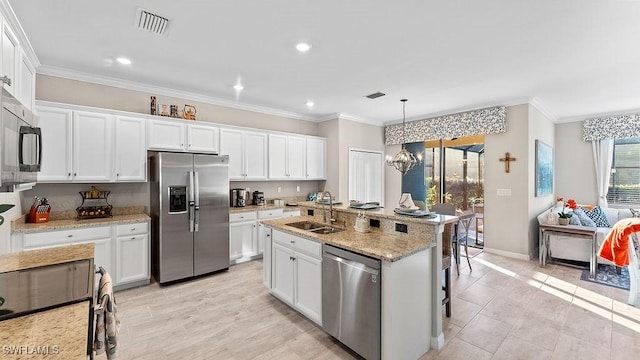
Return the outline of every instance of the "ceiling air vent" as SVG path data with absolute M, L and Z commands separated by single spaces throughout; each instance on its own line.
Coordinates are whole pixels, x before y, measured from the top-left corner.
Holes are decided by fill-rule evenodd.
M 167 32 L 169 19 L 160 15 L 151 12 L 147 10 L 142 9 L 138 8 L 136 16 L 136 22 L 135 26 L 140 29 L 144 30 L 161 35 L 165 35 Z
M 377 92 L 364 96 L 370 99 L 375 99 L 386 95 L 386 94 L 381 92 Z

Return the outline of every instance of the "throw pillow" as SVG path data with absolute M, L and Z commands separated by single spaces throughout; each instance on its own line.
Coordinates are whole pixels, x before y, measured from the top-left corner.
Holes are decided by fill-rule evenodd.
M 589 210 L 585 211 L 588 217 L 592 219 L 595 223 L 597 227 L 603 227 L 610 228 L 611 226 L 608 222 L 607 218 L 602 209 L 600 206 L 597 206 L 591 210 Z
M 630 210 L 634 218 L 635 217 L 640 217 L 640 209 L 635 209 L 631 208 L 628 210 Z
M 587 215 L 582 207 L 579 207 L 573 210 L 574 216 L 572 217 L 578 217 L 582 225 L 583 226 L 596 227 L 596 223 L 589 217 Z
M 574 214 L 574 215 L 569 218 L 569 225 L 573 225 L 582 226 L 582 224 L 578 216 Z

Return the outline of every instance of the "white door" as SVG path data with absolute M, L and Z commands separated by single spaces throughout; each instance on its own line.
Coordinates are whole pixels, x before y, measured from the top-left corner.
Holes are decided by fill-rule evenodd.
M 17 96 L 15 91 L 17 82 L 19 81 L 17 74 L 19 59 L 19 43 L 17 38 L 9 27 L 6 22 L 3 24 L 2 39 L 2 73 L 0 76 L 7 76 L 12 84 L 4 83 L 4 88 L 10 93 L 15 96 Z
M 295 270 L 295 301 L 294 306 L 311 319 L 321 325 L 322 318 L 321 314 L 322 308 L 322 283 L 321 279 L 322 275 L 321 260 L 316 259 L 296 252 L 294 256 Z
M 148 148 L 154 150 L 184 150 L 185 126 L 183 123 L 177 121 L 153 119 L 154 120 L 149 120 L 148 131 Z
M 142 234 L 116 238 L 116 260 L 117 264 L 116 279 L 116 283 L 120 284 L 149 279 L 149 239 L 147 234 Z
M 77 244 L 90 243 L 94 243 L 94 264 L 97 268 L 102 267 L 108 272 L 112 275 L 112 280 L 117 282 L 116 276 L 116 272 L 112 262 L 112 246 L 111 248 L 112 241 L 111 237 L 104 239 L 100 239 L 88 241 L 84 241 L 72 243 L 73 245 Z M 99 275 L 95 275 L 95 284 L 94 289 L 98 289 L 100 277 Z M 115 282 L 114 285 L 118 285 Z
M 218 153 L 219 150 L 219 129 L 213 126 L 197 125 L 188 124 L 187 127 L 187 151 Z
M 306 164 L 307 170 L 306 175 L 307 179 L 326 179 L 326 142 L 324 139 L 308 138 L 306 140 Z
M 245 175 L 244 166 L 244 139 L 243 132 L 238 130 L 228 129 L 220 129 L 220 155 L 229 155 L 229 180 L 244 180 Z
M 374 151 L 350 149 L 349 152 L 349 200 L 355 200 L 365 202 L 379 202 L 382 206 L 384 201 L 383 192 L 383 169 L 382 165 L 383 161 L 382 152 Z
M 19 80 L 19 99 L 23 105 L 29 108 L 29 109 L 33 109 L 34 104 L 34 100 L 35 70 L 33 66 L 27 57 L 21 49 L 20 54 L 20 66 L 19 73 L 20 71 Z
M 299 137 L 289 136 L 287 145 L 288 179 L 306 179 L 306 139 L 303 137 Z
M 117 116 L 115 127 L 116 131 L 115 136 L 115 153 L 116 181 L 146 181 L 146 162 L 147 156 L 146 143 L 146 127 L 145 120 L 139 118 L 121 117 Z
M 267 180 L 267 134 L 263 133 L 245 132 L 245 139 L 244 144 L 245 151 L 244 155 L 246 180 Z
M 272 246 L 273 251 L 272 264 L 272 292 L 284 301 L 290 304 L 293 304 L 293 294 L 294 278 L 293 271 L 294 267 L 293 262 L 293 251 L 274 242 Z
M 268 151 L 269 155 L 268 157 L 269 167 L 268 176 L 270 180 L 281 179 L 288 179 L 287 162 L 287 137 L 283 135 L 269 134 Z
M 113 118 L 111 115 L 88 112 L 74 111 L 73 134 L 73 180 L 81 182 L 96 181 L 110 181 L 113 177 L 113 144 L 112 140 L 113 128 Z
M 63 109 L 44 107 L 38 107 L 39 121 L 39 126 L 42 132 L 42 146 L 43 154 L 41 166 L 41 171 L 37 173 L 37 182 L 44 182 L 67 181 L 72 180 L 72 111 Z

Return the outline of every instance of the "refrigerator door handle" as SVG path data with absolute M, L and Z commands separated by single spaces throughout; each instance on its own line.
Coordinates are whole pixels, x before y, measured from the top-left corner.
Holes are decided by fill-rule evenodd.
M 194 187 L 195 191 L 194 204 L 194 231 L 198 233 L 199 227 L 199 219 L 200 201 L 199 180 L 199 175 L 197 171 L 194 171 Z
M 188 201 L 189 207 L 189 230 L 190 232 L 194 232 L 195 226 L 195 211 L 194 188 L 194 172 L 190 171 L 189 174 L 189 203 Z

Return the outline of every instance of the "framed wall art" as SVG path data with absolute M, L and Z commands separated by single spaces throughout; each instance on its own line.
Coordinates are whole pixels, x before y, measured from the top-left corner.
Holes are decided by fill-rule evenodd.
M 535 140 L 535 149 L 536 153 L 535 160 L 535 196 L 537 197 L 549 195 L 553 193 L 553 148 L 550 146 L 539 140 Z

